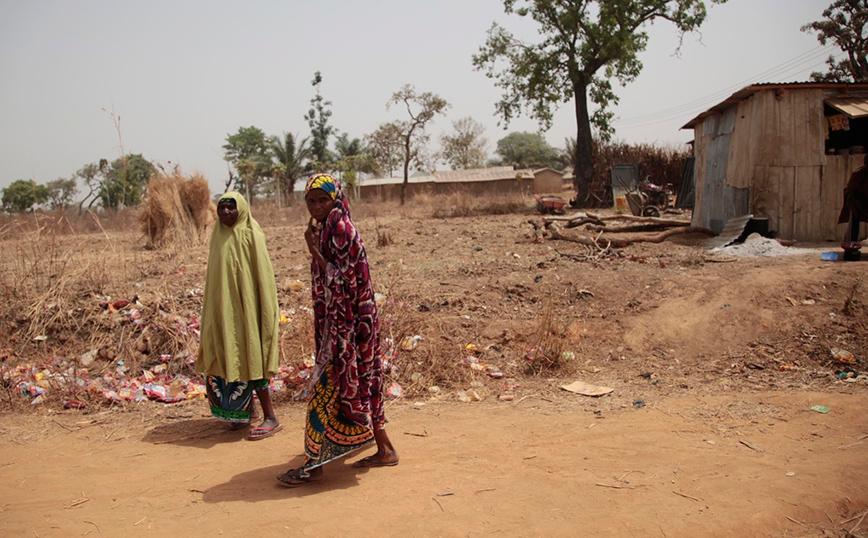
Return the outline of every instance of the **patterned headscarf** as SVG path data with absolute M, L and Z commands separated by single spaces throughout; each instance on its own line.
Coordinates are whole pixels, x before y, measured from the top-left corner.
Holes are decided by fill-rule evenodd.
M 305 194 L 314 189 L 320 189 L 328 193 L 333 200 L 336 198 L 336 180 L 327 174 L 318 174 L 311 177 L 308 181 L 305 188 Z

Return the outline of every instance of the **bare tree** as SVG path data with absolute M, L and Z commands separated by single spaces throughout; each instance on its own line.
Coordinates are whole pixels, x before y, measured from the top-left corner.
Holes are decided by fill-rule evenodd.
M 407 84 L 394 94 L 386 106 L 387 110 L 392 104 L 403 104 L 410 118 L 409 120 L 392 122 L 399 130 L 403 143 L 403 181 L 401 191 L 401 204 L 405 204 L 410 165 L 414 164 L 418 169 L 426 166 L 425 150 L 430 137 L 425 132 L 426 125 L 432 121 L 435 115 L 444 113 L 449 106 L 448 102 L 435 94 L 428 92 L 417 94 L 412 85 Z

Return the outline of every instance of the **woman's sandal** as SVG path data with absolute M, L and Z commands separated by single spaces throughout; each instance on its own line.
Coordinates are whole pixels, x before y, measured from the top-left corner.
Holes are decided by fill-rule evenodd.
M 292 469 L 281 475 L 275 477 L 276 481 L 281 485 L 285 487 L 293 488 L 302 486 L 320 481 L 323 479 L 322 473 L 315 477 L 313 477 L 306 471 L 302 468 L 295 468 L 297 469 Z

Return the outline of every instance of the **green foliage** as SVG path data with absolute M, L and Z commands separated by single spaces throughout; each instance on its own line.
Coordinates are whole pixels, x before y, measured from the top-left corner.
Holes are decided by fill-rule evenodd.
M 270 176 L 272 168 L 271 151 L 272 147 L 264 132 L 255 126 L 240 127 L 236 133 L 228 136 L 224 147 L 224 158 L 233 165 L 239 175 L 235 180 L 234 188 L 245 193 L 250 198 L 262 190 L 264 181 Z
M 98 194 L 102 207 L 106 209 L 118 209 L 137 205 L 142 199 L 151 176 L 155 174 L 155 167 L 140 154 L 130 154 L 113 161 L 107 168 L 103 167 L 104 175 L 101 187 Z
M 505 125 L 523 112 L 537 120 L 544 131 L 551 126 L 554 110 L 561 104 L 572 101 L 576 110 L 577 126 L 576 176 L 589 181 L 593 175 L 592 123 L 601 139 L 608 140 L 612 135 L 610 104 L 618 104 L 618 99 L 612 90 L 611 79 L 616 79 L 623 85 L 635 79 L 643 67 L 637 55 L 646 48 L 648 40 L 647 25 L 659 18 L 673 23 L 682 36 L 698 28 L 707 16 L 705 2 L 700 0 L 536 0 L 530 1 L 504 0 L 505 13 L 533 19 L 537 24 L 541 40 L 537 43 L 523 43 L 495 22 L 489 30 L 487 41 L 473 57 L 473 65 L 494 80 L 503 93 L 495 109 Z M 589 113 L 588 98 L 598 107 L 594 114 Z M 714 3 L 722 3 L 727 0 L 709 0 Z
M 831 40 L 846 56 L 838 62 L 831 54 L 826 61 L 828 72 L 814 72 L 811 76 L 812 80 L 824 82 L 868 82 L 868 37 L 866 37 L 866 24 L 868 24 L 868 0 L 836 0 L 822 12 L 824 20 L 812 22 L 803 26 L 801 30 L 805 32 L 816 32 L 818 41 L 824 46 Z
M 47 201 L 49 196 L 49 191 L 46 186 L 37 184 L 32 180 L 16 180 L 9 186 L 2 190 L 2 201 L 3 207 L 6 211 L 14 213 L 21 213 L 32 211 L 34 207 Z
M 487 141 L 484 135 L 484 127 L 469 116 L 453 122 L 453 133 L 441 136 L 441 156 L 446 163 L 450 165 L 453 170 L 479 168 L 485 166 Z
M 306 162 L 311 157 L 311 149 L 307 146 L 308 139 L 306 138 L 296 141 L 296 137 L 289 133 L 284 133 L 283 139 L 274 135 L 269 139 L 270 149 L 275 162 L 272 166 L 272 178 L 275 182 L 279 193 L 288 200 L 292 200 L 292 196 L 297 180 L 304 175 Z
M 393 172 L 402 163 L 403 147 L 403 139 L 400 125 L 395 122 L 379 125 L 378 129 L 364 137 L 372 173 L 381 176 L 392 176 Z
M 58 178 L 57 180 L 51 181 L 46 184 L 48 191 L 48 200 L 53 210 L 63 210 L 71 206 L 75 197 L 78 192 L 77 183 L 75 178 L 66 179 Z
M 372 170 L 371 161 L 368 155 L 363 141 L 358 138 L 350 138 L 347 133 L 343 133 L 337 137 L 335 145 L 337 161 L 335 164 L 336 169 L 341 172 L 344 183 L 350 186 L 356 186 L 359 172 Z
M 555 169 L 563 169 L 568 162 L 569 156 L 549 145 L 542 135 L 537 133 L 519 132 L 513 132 L 498 141 L 496 151 L 505 165 L 512 165 L 518 168 L 538 168 L 549 167 Z
M 321 72 L 317 71 L 311 83 L 316 90 L 316 96 L 310 100 L 311 107 L 305 117 L 311 129 L 311 146 L 312 160 L 321 163 L 321 167 L 327 167 L 327 164 L 333 162 L 333 156 L 328 148 L 330 138 L 335 132 L 335 128 L 328 123 L 332 113 L 328 108 L 332 105 L 331 101 L 324 100 L 320 93 L 320 86 L 322 82 Z
M 417 93 L 412 85 L 407 84 L 394 94 L 387 105 L 387 109 L 393 104 L 402 104 L 411 119 L 392 122 L 395 128 L 399 131 L 402 141 L 403 173 L 404 179 L 401 190 L 401 205 L 405 203 L 410 166 L 420 169 L 429 168 L 431 164 L 426 151 L 430 137 L 425 132 L 426 125 L 431 122 L 436 115 L 445 114 L 445 110 L 450 106 L 448 102 L 432 92 Z

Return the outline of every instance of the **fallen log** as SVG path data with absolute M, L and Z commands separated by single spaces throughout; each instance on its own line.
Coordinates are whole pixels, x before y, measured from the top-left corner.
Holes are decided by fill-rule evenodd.
M 593 218 L 605 222 L 616 220 L 625 220 L 633 222 L 637 222 L 651 224 L 658 224 L 668 226 L 690 226 L 691 222 L 689 221 L 678 219 L 665 219 L 657 217 L 646 217 L 631 215 L 618 215 L 602 217 L 590 214 L 586 214 L 588 218 Z
M 705 228 L 688 226 L 690 227 L 679 227 L 668 230 L 653 236 L 645 237 L 628 238 L 628 243 L 638 243 L 642 242 L 651 243 L 660 243 L 672 236 L 684 234 L 697 233 L 712 236 L 719 235 L 715 231 Z
M 554 222 L 566 222 L 566 228 L 572 228 L 577 227 L 589 223 L 602 226 L 605 224 L 597 217 L 587 215 L 583 213 L 579 213 L 566 217 L 543 217 L 544 222 L 547 224 Z
M 610 228 L 604 225 L 600 226 L 596 225 L 587 226 L 586 230 L 594 232 L 617 233 L 644 232 L 654 232 L 668 229 L 672 226 L 661 224 L 638 224 L 640 225 L 625 226 L 614 228 Z
M 549 232 L 552 239 L 568 241 L 603 249 L 614 248 L 622 248 L 628 246 L 631 242 L 620 239 L 607 238 L 600 235 L 594 238 L 581 235 L 579 236 L 570 234 L 564 235 L 559 224 L 554 222 L 549 224 Z

